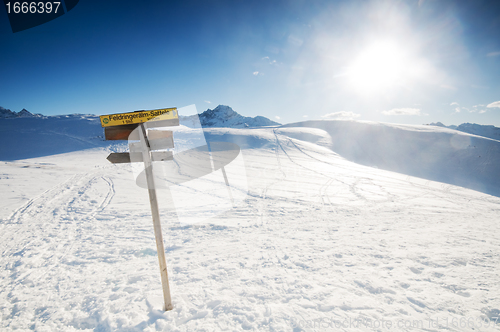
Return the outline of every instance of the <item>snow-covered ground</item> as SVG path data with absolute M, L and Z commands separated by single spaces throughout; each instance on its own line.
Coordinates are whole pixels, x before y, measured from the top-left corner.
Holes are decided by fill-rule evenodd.
M 159 270 L 147 191 L 135 185 L 129 165 L 110 165 L 106 159 L 107 153 L 125 148 L 123 144 L 107 145 L 88 140 L 95 146 L 55 155 L 46 153 L 41 157 L 0 162 L 1 204 L 0 209 L 0 330 L 73 331 L 228 331 L 249 330 L 272 331 L 373 331 L 407 330 L 494 331 L 500 327 L 495 321 L 500 314 L 500 240 L 498 229 L 500 198 L 450 184 L 381 169 L 393 165 L 382 156 L 370 159 L 385 164 L 365 166 L 348 160 L 357 158 L 361 143 L 354 150 L 340 147 L 334 134 L 326 128 L 294 126 L 283 128 L 241 129 L 215 128 L 205 130 L 209 140 L 234 141 L 241 146 L 248 180 L 248 195 L 238 206 L 210 219 L 207 223 L 192 225 L 179 223 L 166 208 L 161 210 L 167 262 L 174 310 L 163 313 Z M 475 184 L 497 174 L 490 164 L 498 160 L 498 141 L 482 139 L 480 147 L 492 155 L 479 168 L 483 174 L 474 178 Z M 469 143 L 480 138 L 464 134 L 448 143 L 459 152 L 455 159 L 472 166 Z M 433 138 L 442 138 L 435 151 L 408 151 L 429 156 L 449 152 L 443 142 L 448 129 L 427 127 Z M 402 130 L 412 137 L 425 135 L 427 131 L 393 126 L 383 132 Z M 160 208 L 165 207 L 166 194 L 159 190 Z M 67 131 L 74 141 L 84 137 Z M 402 140 L 393 149 L 405 149 Z M 495 189 L 497 178 L 491 180 Z

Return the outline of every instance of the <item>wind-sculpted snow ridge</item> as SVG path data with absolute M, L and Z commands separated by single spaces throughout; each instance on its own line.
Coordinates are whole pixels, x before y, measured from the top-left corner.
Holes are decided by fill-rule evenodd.
M 147 191 L 136 186 L 128 165 L 111 165 L 106 160 L 107 150 L 99 148 L 12 162 L 2 162 L 0 202 L 0 330 L 71 331 L 392 331 L 497 331 L 499 326 L 500 296 L 498 216 L 500 212 L 500 198 L 464 188 L 352 163 L 331 150 L 343 138 L 319 128 L 284 127 L 248 129 L 207 128 L 210 140 L 240 141 L 248 179 L 248 197 L 233 208 L 212 218 L 205 224 L 185 225 L 178 222 L 167 207 L 168 195 L 159 189 L 158 195 L 165 242 L 166 256 L 174 309 L 168 312 L 162 312 L 161 285 Z M 400 134 L 399 144 L 416 153 L 425 145 L 412 145 L 406 140 L 414 134 L 430 135 L 446 148 L 441 136 L 448 133 L 426 128 L 352 123 L 350 127 L 323 125 L 328 129 L 385 134 L 388 139 L 395 132 Z M 351 134 L 346 136 L 355 152 L 365 152 Z
M 500 141 L 494 140 L 449 129 L 424 125 L 418 126 L 352 121 L 333 121 L 309 121 L 285 125 L 280 128 L 307 127 L 322 129 L 327 132 L 331 141 L 329 148 L 348 160 L 358 163 L 421 178 L 455 185 L 476 190 L 500 197 Z
M 220 105 L 213 110 L 209 109 L 199 115 L 199 120 L 201 123 L 202 127 L 220 127 L 241 128 L 254 127 L 275 126 L 280 124 L 262 116 L 257 116 L 253 118 L 249 117 L 244 117 L 234 111 L 230 106 Z M 193 117 L 189 116 L 186 117 L 180 116 L 180 123 L 189 127 L 192 125 Z

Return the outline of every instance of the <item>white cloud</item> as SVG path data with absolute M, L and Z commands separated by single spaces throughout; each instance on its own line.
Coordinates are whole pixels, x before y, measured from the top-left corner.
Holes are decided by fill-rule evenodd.
M 280 120 L 280 117 L 279 116 L 275 116 L 276 119 L 279 120 Z
M 487 105 L 481 104 L 477 104 L 479 105 L 474 105 L 471 110 L 469 110 L 470 113 L 474 113 L 479 112 L 479 114 L 482 114 L 487 112 L 488 111 L 480 108 L 482 108 Z
M 475 112 L 475 110 L 472 110 L 472 111 L 468 108 L 464 107 L 456 107 L 455 109 L 455 113 L 459 113 L 463 111 L 472 112 Z
M 252 73 L 254 74 L 252 75 L 256 76 L 260 73 L 257 71 L 256 71 Z
M 264 56 L 266 57 L 261 58 L 261 60 L 265 60 L 269 63 L 268 64 L 272 65 L 276 65 L 277 63 L 277 61 L 275 60 L 271 60 L 269 56 Z
M 331 119 L 345 119 L 345 120 L 357 118 L 361 116 L 362 115 L 351 112 L 344 111 L 340 111 L 340 112 L 331 113 L 323 115 L 322 118 Z
M 205 103 L 211 104 L 211 101 L 209 101 L 205 100 Z
M 487 105 L 487 108 L 500 108 L 500 101 L 496 101 L 496 102 L 491 103 Z
M 400 108 L 398 109 L 394 109 L 386 111 L 382 111 L 382 114 L 387 115 L 415 115 L 420 116 L 425 114 L 422 114 L 420 109 L 414 108 Z
M 455 109 L 455 113 L 459 113 L 461 112 L 461 108 L 459 107 L 459 103 L 457 102 L 453 102 L 449 105 L 452 106 L 456 106 Z
M 308 118 L 310 116 L 306 115 L 303 115 L 303 118 Z
M 461 107 L 458 102 L 453 102 L 449 105 L 452 106 L 457 106 L 454 109 L 456 114 L 457 113 L 461 113 L 462 111 L 466 111 L 472 113 L 477 111 L 477 104 L 475 107 L 474 105 L 472 110 L 470 109 L 465 107 Z M 485 105 L 481 105 L 479 106 L 483 106 Z
M 490 57 L 498 56 L 500 55 L 500 51 L 495 51 L 497 52 L 493 52 L 487 53 L 487 56 Z

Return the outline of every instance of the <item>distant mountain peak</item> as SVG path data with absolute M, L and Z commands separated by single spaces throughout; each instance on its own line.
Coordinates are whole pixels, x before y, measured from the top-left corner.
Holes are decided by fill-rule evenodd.
M 20 117 L 33 117 L 34 115 L 30 112 L 27 110 L 23 108 L 20 112 L 17 113 L 17 116 Z
M 444 128 L 457 129 L 457 126 L 453 125 L 446 126 L 446 124 L 445 126 L 442 122 L 439 122 L 435 123 L 431 123 L 427 125 L 436 126 L 442 127 Z
M 31 117 L 42 117 L 42 115 L 40 114 L 33 114 L 27 110 L 23 108 L 20 112 L 11 111 L 11 110 L 0 106 L 0 118 L 20 118 L 20 117 L 24 118 Z
M 212 110 L 211 109 L 207 109 L 207 111 L 203 112 L 202 115 L 206 118 L 214 119 L 215 118 L 219 118 L 228 120 L 242 115 L 237 114 L 231 107 L 224 105 L 218 105 L 217 107 Z
M 208 109 L 199 115 L 199 119 L 202 127 L 229 127 L 234 128 L 257 127 L 281 125 L 280 124 L 262 116 L 250 117 L 245 117 L 236 112 L 230 107 L 226 105 L 219 105 L 213 109 Z M 191 126 L 193 124 L 194 116 L 184 117 L 180 116 L 181 125 Z

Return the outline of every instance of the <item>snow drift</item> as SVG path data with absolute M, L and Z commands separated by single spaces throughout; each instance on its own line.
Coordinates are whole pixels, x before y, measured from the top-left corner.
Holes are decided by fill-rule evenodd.
M 322 121 L 309 121 L 285 125 L 280 128 L 288 128 L 307 127 L 321 129 L 328 133 L 330 141 L 328 147 L 345 158 L 360 164 L 366 165 L 426 179 L 460 186 L 480 191 L 500 197 L 500 141 L 464 133 L 453 130 L 431 126 L 418 126 L 363 122 L 359 121 L 324 120 Z

